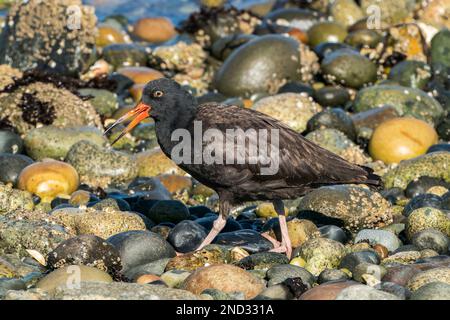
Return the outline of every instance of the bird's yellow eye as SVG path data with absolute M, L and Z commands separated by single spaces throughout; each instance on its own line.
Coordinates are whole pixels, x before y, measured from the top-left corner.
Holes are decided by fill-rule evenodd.
M 163 91 L 157 90 L 155 91 L 154 91 L 152 95 L 154 96 L 152 97 L 158 98 L 162 97 L 164 95 Z

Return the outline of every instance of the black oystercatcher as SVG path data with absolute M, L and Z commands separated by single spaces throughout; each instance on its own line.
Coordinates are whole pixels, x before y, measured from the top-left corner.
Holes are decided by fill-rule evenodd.
M 373 174 L 371 169 L 352 164 L 309 141 L 281 122 L 257 111 L 236 106 L 213 103 L 198 105 L 196 99 L 176 82 L 168 79 L 159 79 L 149 82 L 145 87 L 141 102 L 131 111 L 116 121 L 105 133 L 120 123 L 135 117 L 123 131 L 116 141 L 147 117 L 152 117 L 155 122 L 157 138 L 163 152 L 197 180 L 215 190 L 220 197 L 219 216 L 215 222 L 213 228 L 199 249 L 211 243 L 224 226 L 231 206 L 244 201 L 271 200 L 279 217 L 282 239 L 281 245 L 272 251 L 285 252 L 290 257 L 292 250 L 288 234 L 284 207 L 282 199 L 298 198 L 313 189 L 324 185 L 341 184 L 365 184 L 375 186 L 380 185 L 379 177 Z M 250 133 L 244 137 L 245 143 L 243 150 L 239 144 L 240 135 L 228 135 L 228 132 Z M 187 135 L 188 140 L 180 152 L 180 141 Z M 202 132 L 198 134 L 199 125 Z M 220 140 L 220 133 L 224 138 Z

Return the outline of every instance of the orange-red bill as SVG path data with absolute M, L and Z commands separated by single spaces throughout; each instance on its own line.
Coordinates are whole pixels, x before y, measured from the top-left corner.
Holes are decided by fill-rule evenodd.
M 119 140 L 126 134 L 132 130 L 135 127 L 143 120 L 150 116 L 150 112 L 151 108 L 150 106 L 140 102 L 135 108 L 128 112 L 117 120 L 110 126 L 106 129 L 104 133 L 105 135 L 118 125 L 130 119 L 131 118 L 135 117 L 121 133 L 112 143 L 111 145 L 115 144 Z

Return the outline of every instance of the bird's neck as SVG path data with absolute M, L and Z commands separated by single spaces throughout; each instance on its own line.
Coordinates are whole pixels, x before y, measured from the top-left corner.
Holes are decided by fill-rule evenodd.
M 189 130 L 192 126 L 193 121 L 194 121 L 197 109 L 195 105 L 191 105 L 193 106 L 183 108 L 169 121 L 156 121 L 155 126 L 158 142 L 162 150 L 166 155 L 170 157 L 172 149 L 180 141 L 173 141 L 172 136 L 173 132 L 178 129 L 182 129 Z

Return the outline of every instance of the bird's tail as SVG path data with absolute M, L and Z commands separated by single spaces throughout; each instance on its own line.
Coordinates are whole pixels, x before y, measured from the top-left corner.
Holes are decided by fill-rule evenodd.
M 359 183 L 367 184 L 370 187 L 378 191 L 382 190 L 384 186 L 381 177 L 375 174 L 373 169 L 370 168 L 365 166 L 359 166 L 366 171 L 367 175 L 367 179 Z

